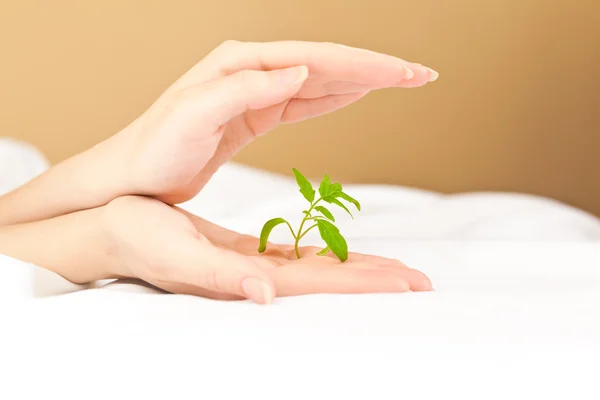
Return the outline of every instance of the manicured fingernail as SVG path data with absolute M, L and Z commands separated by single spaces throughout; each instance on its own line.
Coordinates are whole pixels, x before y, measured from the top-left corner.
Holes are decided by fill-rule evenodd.
M 429 81 L 432 82 L 438 79 L 439 75 L 439 73 L 430 68 L 426 67 L 429 73 Z
M 413 71 L 405 65 L 404 64 L 405 73 L 406 75 L 404 79 L 408 80 L 413 78 L 414 76 L 414 71 Z
M 281 83 L 286 84 L 290 84 L 294 85 L 303 81 L 307 78 L 308 74 L 308 69 L 305 65 L 300 67 L 290 68 L 280 71 L 279 79 Z
M 257 303 L 264 304 L 271 304 L 273 296 L 270 286 L 261 280 L 257 278 L 250 277 L 245 279 L 242 283 L 242 289 L 247 297 Z

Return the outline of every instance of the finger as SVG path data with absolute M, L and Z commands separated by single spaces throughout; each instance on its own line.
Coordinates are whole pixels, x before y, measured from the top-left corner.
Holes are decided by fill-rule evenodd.
M 185 215 L 190 220 L 197 230 L 197 231 L 202 233 L 210 242 L 218 246 L 231 249 L 235 249 L 235 244 L 245 238 L 250 238 L 255 240 L 258 247 L 258 238 L 247 236 L 218 225 L 211 222 L 203 218 L 197 216 L 179 207 L 175 206 L 172 208 Z
M 334 81 L 332 82 L 328 82 L 318 85 L 310 85 L 306 82 L 294 98 L 307 99 L 312 99 L 324 97 L 330 95 L 338 95 L 351 94 L 361 92 L 367 92 L 381 88 L 374 85 L 356 83 L 352 82 L 346 82 Z
M 177 257 L 168 268 L 161 271 L 155 279 L 163 284 L 182 284 L 213 292 L 244 297 L 261 304 L 271 303 L 275 295 L 275 288 L 271 279 L 261 267 L 253 258 L 244 256 L 228 250 L 214 246 L 207 240 L 200 240 L 191 239 L 178 241 L 175 253 Z
M 349 253 L 348 261 L 371 264 L 376 265 L 381 268 L 398 271 L 402 273 L 404 277 L 410 285 L 412 291 L 429 291 L 433 288 L 431 280 L 422 272 L 407 266 L 399 260 L 372 255 L 355 253 Z
M 170 293 L 186 295 L 191 295 L 214 300 L 229 301 L 240 300 L 244 300 L 245 297 L 227 293 L 216 292 L 205 289 L 204 288 L 188 284 L 167 282 L 157 282 L 155 286 Z
M 366 95 L 369 92 L 361 92 L 343 95 L 333 95 L 315 99 L 292 99 L 285 109 L 281 118 L 282 123 L 296 123 L 311 118 L 327 114 L 342 108 L 357 101 Z
M 199 65 L 200 75 L 211 77 L 233 73 L 240 70 L 248 69 L 267 70 L 284 68 L 296 65 L 306 65 L 312 74 L 323 76 L 333 77 L 338 80 L 382 86 L 395 84 L 410 77 L 417 72 L 408 67 L 408 61 L 389 55 L 367 50 L 350 47 L 332 43 L 293 41 L 285 41 L 261 43 L 244 43 L 231 41 L 225 43 L 217 49 Z M 415 70 L 427 70 L 424 66 L 413 64 Z
M 419 64 L 414 64 L 410 63 L 407 67 L 414 71 L 414 76 L 410 79 L 399 82 L 398 87 L 407 88 L 414 88 L 422 86 L 428 82 L 436 81 L 438 77 L 438 73 L 428 68 L 424 68 Z
M 317 254 L 321 249 L 317 247 L 309 246 L 298 249 L 301 256 L 300 261 L 309 259 L 313 260 L 318 259 L 320 263 L 325 263 L 329 265 L 339 265 L 348 268 L 378 269 L 397 274 L 407 281 L 412 291 L 428 291 L 432 289 L 432 284 L 430 280 L 426 275 L 419 271 L 408 267 L 400 261 L 396 260 L 372 255 L 368 255 L 356 253 L 349 253 L 347 261 L 342 264 L 336 256 L 331 252 L 324 256 L 318 256 Z M 292 258 L 292 254 L 287 255 Z
M 398 260 L 379 256 L 363 254 L 362 253 L 348 252 L 348 262 L 367 263 L 383 266 L 391 266 L 399 268 L 408 268 L 405 264 Z M 302 259 L 308 257 L 330 258 L 336 261 L 334 262 L 340 262 L 331 251 L 324 256 L 317 256 L 317 253 L 323 249 L 316 246 L 303 246 L 299 248 L 299 253 Z M 288 255 L 290 258 L 295 257 L 295 251 L 292 246 Z
M 371 269 L 377 268 L 389 270 L 394 273 L 400 273 L 408 283 L 411 291 L 429 291 L 433 289 L 432 281 L 422 272 L 412 268 L 396 259 L 366 254 L 350 252 L 346 265 L 351 267 L 358 266 Z M 255 253 L 259 241 L 256 237 L 240 234 L 209 222 L 203 219 L 183 211 L 193 223 L 197 229 L 209 238 L 213 243 L 236 251 L 240 253 L 250 255 Z M 310 257 L 319 257 L 320 262 L 326 262 L 332 265 L 340 263 L 337 257 L 331 253 L 324 257 L 315 255 L 322 249 L 314 246 L 304 246 L 299 249 L 301 260 Z M 266 256 L 272 258 L 284 258 L 292 259 L 296 256 L 293 246 L 279 246 L 271 245 Z
M 328 95 L 338 95 L 355 93 L 360 92 L 367 92 L 385 88 L 385 87 L 369 84 L 364 84 L 352 82 L 336 81 L 330 81 L 317 77 L 309 76 L 300 90 L 294 98 L 310 99 L 324 97 Z M 397 87 L 414 87 L 423 85 L 429 78 L 429 74 L 422 70 L 416 73 L 411 79 L 402 80 L 395 85 Z
M 348 294 L 371 293 L 392 293 L 405 292 L 409 290 L 409 284 L 401 277 L 394 273 L 382 270 L 358 268 L 349 268 L 339 265 L 320 265 L 316 263 L 298 262 L 269 270 L 268 274 L 275 283 L 279 297 L 313 294 Z
M 297 93 L 308 74 L 306 66 L 300 66 L 274 71 L 251 71 L 245 70 L 202 85 L 195 86 L 182 92 L 184 99 L 181 112 L 190 112 L 200 124 L 205 131 L 212 132 L 218 131 L 222 126 L 234 118 L 249 110 L 262 109 L 282 102 Z
M 259 255 L 258 251 L 259 243 L 259 238 L 251 235 L 242 234 L 217 225 L 181 209 L 175 208 L 180 212 L 186 215 L 189 220 L 194 224 L 195 228 L 205 236 L 215 245 L 235 252 L 242 255 L 253 256 Z M 289 249 L 293 249 L 293 245 L 279 245 L 268 241 L 267 249 L 261 256 L 273 259 L 278 257 L 282 258 L 289 253 Z M 263 268 L 272 268 L 273 265 L 264 265 L 258 265 Z
M 428 277 L 420 271 L 406 267 L 395 266 L 391 265 L 383 265 L 370 262 L 349 262 L 347 261 L 343 264 L 347 264 L 347 268 L 360 268 L 384 270 L 402 277 L 408 284 L 411 291 L 428 291 L 432 290 L 432 284 Z
M 385 270 L 389 272 L 397 274 L 407 281 L 412 291 L 428 291 L 432 289 L 432 285 L 430 280 L 426 275 L 419 271 L 408 267 L 403 263 L 398 260 L 372 255 L 356 253 L 349 253 L 347 261 L 342 264 L 336 256 L 331 252 L 322 257 L 317 255 L 321 248 L 313 246 L 304 246 L 298 250 L 301 257 L 300 261 L 309 259 L 313 260 L 318 259 L 320 263 L 325 263 L 329 265 L 340 265 L 349 268 L 357 268 Z M 287 255 L 291 259 L 294 257 L 293 250 Z

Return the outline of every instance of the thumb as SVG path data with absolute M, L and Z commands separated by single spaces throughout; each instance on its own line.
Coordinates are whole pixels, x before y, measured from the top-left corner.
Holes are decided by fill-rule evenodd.
M 212 132 L 217 130 L 232 119 L 247 111 L 265 108 L 281 103 L 297 93 L 308 76 L 308 68 L 303 65 L 283 69 L 267 71 L 244 70 L 188 89 L 185 98 L 187 104 L 195 113 L 204 127 Z
M 176 270 L 168 280 L 197 287 L 213 292 L 234 295 L 249 299 L 260 304 L 268 304 L 272 302 L 275 296 L 275 285 L 254 257 L 248 256 L 226 249 L 214 246 L 206 238 L 202 237 L 182 243 L 178 250 L 179 259 Z

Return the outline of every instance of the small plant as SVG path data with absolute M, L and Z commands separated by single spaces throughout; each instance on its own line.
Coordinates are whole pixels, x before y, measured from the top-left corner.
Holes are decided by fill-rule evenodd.
M 335 219 L 332 213 L 322 205 L 318 205 L 321 201 L 341 207 L 353 218 L 352 213 L 339 199 L 352 203 L 360 212 L 361 207 L 359 202 L 342 191 L 342 185 L 338 183 L 331 183 L 327 174 L 320 183 L 319 192 L 320 197 L 315 200 L 316 193 L 308 179 L 293 167 L 294 174 L 302 195 L 310 204 L 309 208 L 303 211 L 304 217 L 301 222 L 297 232 L 295 232 L 290 223 L 282 218 L 274 218 L 266 222 L 263 227 L 260 236 L 259 254 L 266 251 L 269 235 L 276 226 L 284 223 L 288 226 L 295 241 L 295 251 L 297 258 L 300 258 L 299 247 L 300 240 L 313 228 L 317 227 L 326 245 L 317 255 L 324 256 L 331 250 L 342 263 L 348 259 L 348 249 L 346 241 L 334 224 Z M 303 231 L 308 221 L 315 222 Z

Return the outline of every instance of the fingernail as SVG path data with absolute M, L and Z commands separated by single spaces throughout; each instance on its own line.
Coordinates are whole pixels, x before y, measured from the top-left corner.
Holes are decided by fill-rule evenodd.
M 290 68 L 280 71 L 279 79 L 281 83 L 286 84 L 290 84 L 294 85 L 303 81 L 307 78 L 308 74 L 308 69 L 305 65 L 300 67 Z
M 258 303 L 263 304 L 271 304 L 273 295 L 270 287 L 264 282 L 257 278 L 251 277 L 245 279 L 242 283 L 242 289 L 247 297 L 252 300 Z
M 439 73 L 430 68 L 426 67 L 429 73 L 429 81 L 432 82 L 438 79 L 439 75 Z
M 408 80 L 413 78 L 414 76 L 414 71 L 413 71 L 405 65 L 404 64 L 405 73 L 406 75 L 404 79 Z

